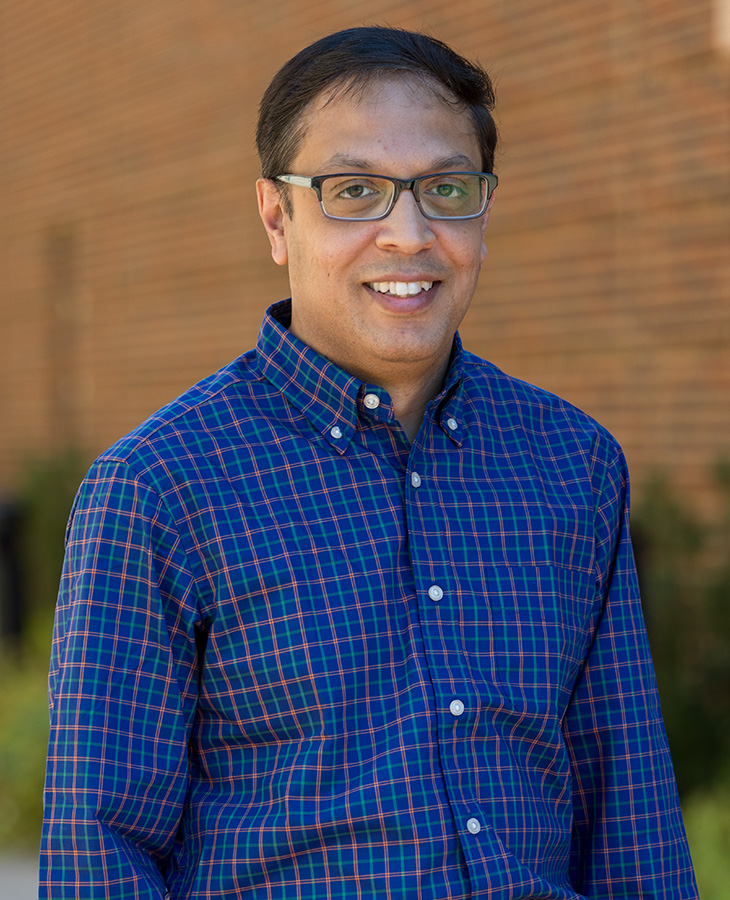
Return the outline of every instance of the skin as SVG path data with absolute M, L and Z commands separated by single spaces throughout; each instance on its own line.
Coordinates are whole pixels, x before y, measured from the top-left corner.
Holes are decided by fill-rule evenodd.
M 291 215 L 286 212 L 278 183 L 261 178 L 257 183 L 259 211 L 270 241 L 274 262 L 288 267 L 292 298 L 292 332 L 315 350 L 353 375 L 388 390 L 399 422 L 411 441 L 417 433 L 427 404 L 439 391 L 448 365 L 454 335 L 471 302 L 486 252 L 484 236 L 489 210 L 479 219 L 450 222 L 427 220 L 420 212 L 410 191 L 402 192 L 388 218 L 374 222 L 341 222 L 325 218 L 313 190 L 290 187 Z M 302 118 L 306 134 L 289 172 L 308 176 L 346 171 L 365 172 L 408 178 L 439 171 L 481 170 L 481 153 L 469 112 L 443 102 L 430 86 L 411 78 L 390 76 L 371 83 L 361 92 L 329 92 L 315 99 Z M 434 282 L 433 287 L 414 296 L 398 297 L 376 292 L 368 285 L 383 282 Z

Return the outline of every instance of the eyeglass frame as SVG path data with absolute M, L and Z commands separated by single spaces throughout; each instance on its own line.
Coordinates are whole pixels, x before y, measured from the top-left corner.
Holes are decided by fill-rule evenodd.
M 401 179 L 390 176 L 361 172 L 331 173 L 311 177 L 292 174 L 283 174 L 275 176 L 273 180 L 292 185 L 313 189 L 317 195 L 320 206 L 325 217 L 337 221 L 370 222 L 385 219 L 392 211 L 402 191 L 409 190 L 413 193 L 414 199 L 422 215 L 427 219 L 435 221 L 462 221 L 480 218 L 486 211 L 490 200 L 498 184 L 498 176 L 493 173 L 466 171 L 452 171 L 426 174 L 412 179 Z M 389 205 L 385 211 L 377 216 L 349 217 L 331 215 L 325 210 L 321 185 L 326 179 L 341 177 L 377 178 L 391 182 L 395 186 Z M 427 213 L 421 205 L 418 188 L 420 182 L 437 177 L 441 175 L 475 175 L 486 179 L 487 189 L 482 207 L 479 212 L 461 216 L 437 216 Z

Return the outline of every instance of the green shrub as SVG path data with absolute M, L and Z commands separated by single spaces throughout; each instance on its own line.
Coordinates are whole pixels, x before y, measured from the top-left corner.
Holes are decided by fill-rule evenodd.
M 47 677 L 53 614 L 63 558 L 65 528 L 72 502 L 86 466 L 78 453 L 70 451 L 52 459 L 31 461 L 26 466 L 19 493 L 20 530 L 15 543 L 21 570 L 21 596 L 13 598 L 23 609 L 23 630 L 19 639 L 5 640 L 0 648 L 0 677 L 3 687 L 0 697 L 0 845 L 5 852 L 15 847 L 34 852 L 38 846 L 42 816 L 43 779 L 49 726 L 47 696 Z
M 42 814 L 43 777 L 49 727 L 46 689 L 47 661 L 42 658 L 27 660 L 6 657 L 0 667 L 3 689 L 0 693 L 0 800 L 0 845 L 5 853 L 16 848 L 35 852 L 38 848 Z
M 715 520 L 701 523 L 680 501 L 666 479 L 657 477 L 646 487 L 631 519 L 643 602 L 662 703 L 662 707 L 681 795 L 709 787 L 721 776 L 730 753 L 730 466 L 720 463 L 715 472 L 719 513 Z
M 686 826 L 698 883 L 699 893 L 703 900 L 725 900 L 728 896 L 728 882 L 730 878 L 730 777 L 725 776 L 710 790 L 704 790 L 693 795 L 683 806 Z
M 50 639 L 50 630 L 57 594 L 64 553 L 64 536 L 70 510 L 78 487 L 88 466 L 80 452 L 69 450 L 53 458 L 28 460 L 21 483 L 19 502 L 21 518 L 20 552 L 26 611 L 26 620 L 23 647 L 30 646 L 46 654 Z

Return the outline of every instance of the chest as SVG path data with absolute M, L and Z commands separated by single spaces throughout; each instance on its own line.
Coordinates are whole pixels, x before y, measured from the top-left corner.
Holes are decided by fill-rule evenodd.
M 363 449 L 341 457 L 327 449 L 301 443 L 295 451 L 236 459 L 206 479 L 206 501 L 190 501 L 187 515 L 202 565 L 210 618 L 204 684 L 211 711 L 255 739 L 360 729 L 362 708 L 387 721 L 396 709 L 401 717 L 426 711 L 432 678 L 469 681 L 478 693 L 545 710 L 568 694 L 591 632 L 593 614 L 591 508 L 580 491 L 568 492 L 562 479 L 516 458 L 507 466 L 486 454 L 449 446 L 436 453 L 412 448 L 406 469 Z

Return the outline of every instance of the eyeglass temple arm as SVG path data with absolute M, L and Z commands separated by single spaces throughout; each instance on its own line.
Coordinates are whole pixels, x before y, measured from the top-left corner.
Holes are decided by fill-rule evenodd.
M 313 178 L 309 177 L 290 174 L 275 176 L 275 180 L 298 186 L 310 188 L 313 186 Z

